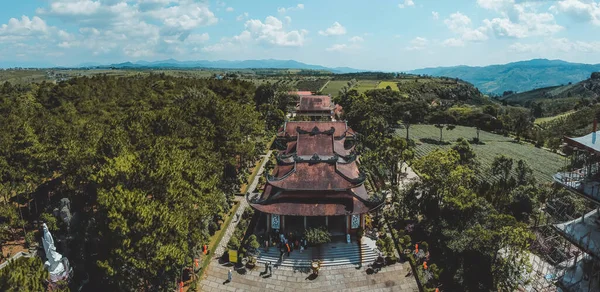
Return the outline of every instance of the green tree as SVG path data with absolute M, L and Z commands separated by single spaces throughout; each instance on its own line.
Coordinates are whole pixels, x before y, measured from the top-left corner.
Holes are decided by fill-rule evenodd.
M 31 292 L 37 292 L 46 291 L 46 287 L 45 283 L 48 279 L 48 272 L 44 267 L 40 258 L 38 257 L 27 258 L 23 257 L 16 260 L 12 260 L 9 264 L 0 271 L 0 290 L 10 292 L 24 291 Z M 64 289 L 61 291 L 69 291 L 68 289 Z
M 452 148 L 454 150 L 458 153 L 460 158 L 459 162 L 464 165 L 470 165 L 474 166 L 476 163 L 476 155 L 474 151 L 467 140 L 463 138 L 460 138 L 457 142 Z

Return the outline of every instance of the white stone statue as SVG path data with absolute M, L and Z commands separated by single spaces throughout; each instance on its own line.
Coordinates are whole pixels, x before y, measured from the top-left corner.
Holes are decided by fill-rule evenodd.
M 43 265 L 48 269 L 50 276 L 50 281 L 55 282 L 66 279 L 68 275 L 67 271 L 65 268 L 65 264 L 63 264 L 63 256 L 59 253 L 56 250 L 53 239 L 46 224 L 44 222 L 43 227 L 43 244 L 47 260 Z

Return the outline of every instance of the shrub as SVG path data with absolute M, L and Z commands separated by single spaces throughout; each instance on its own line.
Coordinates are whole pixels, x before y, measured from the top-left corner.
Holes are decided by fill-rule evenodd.
M 255 250 L 259 248 L 260 246 L 259 241 L 258 243 L 256 235 L 253 234 L 248 237 L 246 244 L 247 247 Z
M 331 235 L 324 227 L 321 227 L 317 228 L 310 228 L 306 230 L 304 235 L 308 243 L 308 244 L 313 245 L 332 242 L 331 241 Z
M 238 238 L 234 236 L 232 236 L 227 246 L 228 249 L 233 250 L 238 250 L 240 247 L 240 243 Z
M 391 237 L 390 237 L 386 235 L 386 236 L 376 241 L 376 244 L 380 251 L 386 256 L 390 257 L 395 255 L 394 252 L 394 243 Z
M 27 247 L 28 247 L 32 246 L 35 241 L 35 237 L 33 232 L 27 232 L 25 236 L 25 242 Z
M 59 228 L 57 222 L 58 224 L 56 217 L 49 213 L 44 213 L 40 215 L 40 220 L 47 225 L 48 229 L 53 232 L 58 230 Z

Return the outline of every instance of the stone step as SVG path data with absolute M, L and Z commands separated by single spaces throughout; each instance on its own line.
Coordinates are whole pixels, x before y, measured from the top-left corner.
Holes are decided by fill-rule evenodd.
M 338 243 L 336 244 L 328 244 L 320 247 L 320 260 L 322 260 L 322 266 L 354 265 L 359 263 L 368 264 L 373 262 L 377 259 L 378 255 L 372 248 L 365 244 L 358 246 L 355 244 Z M 260 265 L 269 262 L 279 265 L 289 267 L 310 267 L 314 259 L 312 254 L 316 247 L 312 247 L 301 253 L 296 249 L 287 258 L 287 252 L 284 256 L 283 262 L 279 263 L 280 254 L 278 248 L 271 248 L 268 253 L 263 249 L 257 261 Z

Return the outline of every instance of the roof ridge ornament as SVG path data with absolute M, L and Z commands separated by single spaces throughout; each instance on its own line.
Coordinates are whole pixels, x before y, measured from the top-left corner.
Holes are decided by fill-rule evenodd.
M 310 131 L 307 131 L 303 129 L 299 126 L 296 127 L 296 132 L 299 134 L 308 134 L 311 136 L 317 135 L 320 134 L 331 135 L 335 133 L 335 127 L 332 127 L 328 130 L 324 131 L 320 131 L 318 127 L 318 126 L 315 125 Z

